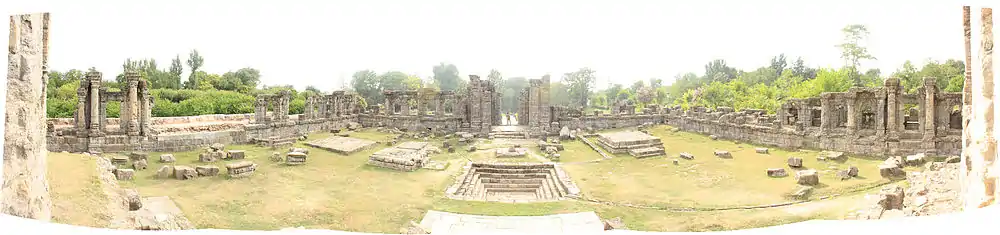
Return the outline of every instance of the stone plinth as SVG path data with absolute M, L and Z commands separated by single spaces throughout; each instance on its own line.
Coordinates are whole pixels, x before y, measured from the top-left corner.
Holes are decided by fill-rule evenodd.
M 532 202 L 562 200 L 568 197 L 577 197 L 580 192 L 576 185 L 570 180 L 568 175 L 556 164 L 548 163 L 470 163 L 466 168 L 466 172 L 456 180 L 456 183 L 447 190 L 446 194 L 449 198 L 463 200 L 493 201 L 508 202 Z
M 308 146 L 325 150 L 344 155 L 348 155 L 354 153 L 370 149 L 376 146 L 378 144 L 373 141 L 348 137 L 333 136 L 328 138 L 311 141 L 304 144 Z

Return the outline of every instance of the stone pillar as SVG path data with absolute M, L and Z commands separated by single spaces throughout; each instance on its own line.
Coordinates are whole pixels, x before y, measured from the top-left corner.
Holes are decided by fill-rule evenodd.
M 822 134 L 825 134 L 831 129 L 835 127 L 836 123 L 832 122 L 831 116 L 832 117 L 837 114 L 833 112 L 833 98 L 831 93 L 825 93 L 821 95 L 821 115 L 820 119 L 821 121 L 820 125 Z M 812 116 L 810 112 L 810 117 L 806 125 L 812 125 Z
M 305 120 L 310 120 L 315 118 L 314 113 L 315 100 L 315 96 L 311 96 L 306 98 L 305 105 L 305 109 L 303 115 Z
M 139 130 L 141 136 L 148 136 L 151 125 L 151 98 L 148 91 L 148 87 L 145 81 L 141 81 L 141 89 L 139 91 L 140 96 L 138 100 L 139 100 L 139 107 L 138 111 L 139 121 Z
M 384 103 L 385 109 L 384 107 L 385 113 L 386 115 L 390 115 L 394 114 L 393 100 L 393 96 L 390 93 L 386 92 L 388 93 L 384 93 Z
M 883 140 L 886 134 L 886 100 L 881 97 L 886 97 L 885 92 L 876 92 L 876 98 L 874 106 L 875 123 L 876 139 Z
M 930 77 L 924 79 L 924 91 L 923 113 L 924 115 L 921 123 L 923 128 L 923 142 L 929 146 L 924 146 L 930 148 L 935 148 L 933 141 L 936 134 L 936 104 L 935 99 L 937 95 L 937 90 L 935 78 L 928 78 Z
M 99 114 L 97 119 L 98 126 L 97 130 L 98 136 L 103 136 L 105 132 L 107 123 L 107 107 L 108 97 L 106 96 L 107 92 L 107 87 L 102 87 L 97 93 L 99 97 L 97 103 L 99 104 L 97 113 Z M 91 135 L 92 137 L 95 135 Z
M 846 118 L 847 118 L 845 126 L 846 126 L 848 135 L 855 135 L 857 128 L 857 119 L 858 121 L 860 112 L 855 111 L 856 106 L 857 98 L 855 91 L 850 91 L 845 98 L 847 102 L 846 103 Z
M 886 119 L 887 139 L 890 141 L 895 141 L 899 140 L 900 132 L 903 128 L 903 121 L 902 114 L 901 89 L 902 91 L 898 78 L 888 78 L 885 82 L 885 88 L 887 93 L 886 106 L 886 113 L 887 111 Z
M 45 133 L 46 104 L 47 62 L 49 19 L 49 13 L 37 13 L 39 14 L 14 15 L 10 17 L 10 39 L 8 59 L 6 115 L 3 160 L 3 183 L 0 189 L 0 212 L 15 216 L 39 220 L 47 222 L 51 220 L 51 201 L 47 179 L 47 155 Z
M 138 127 L 138 121 L 136 117 L 136 108 L 139 104 L 138 97 L 138 72 L 131 71 L 126 73 L 126 77 L 128 80 L 128 89 L 125 104 L 122 108 L 122 112 L 120 114 L 120 119 L 123 123 L 122 124 L 127 127 L 126 132 L 128 136 L 136 136 L 139 134 Z
M 427 115 L 426 103 L 425 94 L 422 94 L 422 92 L 418 92 L 416 100 L 417 110 L 417 115 L 418 117 L 422 117 Z
M 410 103 L 411 97 L 407 94 L 402 94 L 400 98 L 401 108 L 403 117 L 404 116 L 408 116 L 412 115 L 411 111 L 410 110 Z
M 77 137 L 86 138 L 88 133 L 87 129 L 89 128 L 88 121 L 90 117 L 87 112 L 88 108 L 87 100 L 91 98 L 86 94 L 89 89 L 89 79 L 85 78 L 80 81 L 80 86 L 77 91 L 78 95 L 78 101 L 76 113 L 75 117 L 76 119 L 76 131 Z M 87 77 L 89 78 L 90 74 L 88 73 Z
M 446 96 L 439 94 L 435 100 L 435 116 L 442 117 L 446 114 L 445 113 L 444 109 Z
M 996 165 L 997 146 L 996 137 L 994 131 L 994 101 L 996 97 L 993 73 L 993 51 L 992 8 L 982 8 L 981 13 L 982 32 L 979 63 L 975 63 L 977 68 L 973 70 L 981 69 L 982 75 L 971 80 L 972 89 L 967 90 L 966 96 L 971 96 L 971 115 L 963 117 L 964 121 L 969 123 L 967 128 L 963 128 L 963 133 L 971 140 L 968 146 L 962 150 L 966 157 L 962 159 L 960 179 L 962 183 L 962 193 L 965 204 L 964 210 L 968 211 L 996 204 L 996 197 L 1000 196 L 998 177 L 1000 166 Z

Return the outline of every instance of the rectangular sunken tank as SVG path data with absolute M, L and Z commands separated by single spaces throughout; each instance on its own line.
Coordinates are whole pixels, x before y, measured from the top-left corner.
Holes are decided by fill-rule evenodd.
M 470 163 L 465 168 L 465 173 L 457 179 L 455 184 L 449 188 L 446 194 L 450 199 L 517 203 L 524 202 L 555 201 L 570 197 L 577 197 L 580 192 L 578 188 L 558 165 L 551 163 Z

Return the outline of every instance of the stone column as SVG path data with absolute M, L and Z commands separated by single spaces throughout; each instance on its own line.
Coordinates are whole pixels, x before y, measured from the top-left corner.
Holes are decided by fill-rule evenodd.
M 126 120 L 125 117 L 127 117 L 127 127 L 126 131 L 128 136 L 136 136 L 139 134 L 138 127 L 138 121 L 136 117 L 136 108 L 139 104 L 138 97 L 138 72 L 127 72 L 126 74 L 128 81 L 128 89 L 127 98 L 125 103 L 127 108 L 127 112 L 123 107 L 120 117 L 123 122 Z
M 963 134 L 967 136 L 971 141 L 967 147 L 963 149 L 964 158 L 961 165 L 963 171 L 960 177 L 962 184 L 962 193 L 965 204 L 964 210 L 968 211 L 996 204 L 996 197 L 1000 195 L 998 178 L 999 166 L 995 163 L 997 152 L 997 144 L 994 129 L 994 101 L 996 97 L 993 78 L 993 48 L 992 9 L 984 7 L 981 11 L 982 34 L 979 63 L 974 63 L 982 72 L 981 76 L 971 80 L 972 89 L 964 95 L 971 96 L 971 115 L 963 117 L 964 121 L 968 122 L 968 128 L 963 129 Z
M 100 82 L 101 76 L 99 72 L 92 72 L 88 79 L 90 80 L 90 102 L 89 100 L 90 108 L 90 136 L 99 136 L 101 133 L 101 121 L 100 116 L 101 112 L 103 112 L 101 104 L 100 93 L 100 88 L 101 84 Z
M 138 114 L 139 118 L 139 135 L 143 136 L 147 136 L 149 134 L 150 120 L 150 102 L 151 102 L 148 91 L 149 90 L 143 89 L 138 93 L 140 93 Z M 147 88 L 144 85 L 143 88 Z
M 847 93 L 846 101 L 846 116 L 847 120 L 845 125 L 847 129 L 848 135 L 854 135 L 857 129 L 857 121 L 859 112 L 855 110 L 856 106 L 857 98 L 856 92 L 851 91 Z
M 436 105 L 435 110 L 435 116 L 442 117 L 445 115 L 444 107 L 445 105 L 445 101 L 446 97 L 442 95 L 439 94 L 435 100 Z
M 0 212 L 15 216 L 39 220 L 47 222 L 51 220 L 51 201 L 47 179 L 47 155 L 45 134 L 46 102 L 47 60 L 49 20 L 49 13 L 15 15 L 10 17 L 10 39 L 8 59 L 6 115 L 8 119 L 5 123 L 3 163 L 3 183 L 0 189 Z
M 422 117 L 427 115 L 426 103 L 425 94 L 419 94 L 423 92 L 418 92 L 417 99 L 416 98 L 417 108 L 417 115 L 418 117 Z
M 890 141 L 895 141 L 899 140 L 900 135 L 903 125 L 901 98 L 901 89 L 898 78 L 887 78 L 884 84 L 887 94 L 886 103 L 886 119 L 887 139 Z
M 924 115 L 921 123 L 923 128 L 923 140 L 925 144 L 929 144 L 928 148 L 934 148 L 933 140 L 936 133 L 936 104 L 935 100 L 937 93 L 936 82 L 934 78 L 929 78 L 924 78 L 924 91 L 923 113 Z
M 410 98 L 411 98 L 408 94 L 404 94 L 400 96 L 401 109 L 403 116 L 409 116 L 411 115 L 410 108 Z
M 821 132 L 825 134 L 829 130 L 835 127 L 836 123 L 832 122 L 830 118 L 837 114 L 833 112 L 833 98 L 831 93 L 825 93 L 821 95 L 821 115 L 820 119 L 821 121 L 820 125 L 821 129 Z M 812 125 L 812 116 L 810 112 L 810 117 L 807 123 L 808 127 Z
M 878 139 L 884 139 L 886 132 L 886 100 L 880 97 L 886 97 L 884 92 L 876 92 L 876 99 L 874 108 L 876 137 Z
M 80 86 L 77 91 L 78 95 L 78 100 L 77 109 L 75 117 L 76 119 L 76 130 L 77 136 L 82 138 L 87 136 L 87 130 L 89 126 L 86 120 L 90 117 L 87 113 L 87 102 L 86 102 L 89 98 L 87 95 L 88 86 L 87 84 L 89 80 L 84 79 L 80 82 Z

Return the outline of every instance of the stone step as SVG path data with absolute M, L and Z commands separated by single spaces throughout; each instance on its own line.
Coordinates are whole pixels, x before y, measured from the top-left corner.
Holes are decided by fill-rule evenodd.
M 478 168 L 473 170 L 477 173 L 486 173 L 507 174 L 542 174 L 553 173 L 553 169 L 514 169 L 492 168 Z
M 542 183 L 532 184 L 506 184 L 486 183 L 481 184 L 486 188 L 489 189 L 511 188 L 515 188 L 519 189 L 521 188 L 536 189 L 542 187 Z
M 534 165 L 512 164 L 488 163 L 472 163 L 472 167 L 479 168 L 485 168 L 508 169 L 555 169 L 552 165 L 543 164 L 539 165 Z
M 505 192 L 512 193 L 510 192 L 517 193 L 535 193 L 537 192 L 537 188 L 488 188 L 484 194 L 492 192 Z
M 480 178 L 484 178 L 507 179 L 544 179 L 550 176 L 547 174 L 508 174 L 486 173 L 482 173 L 477 176 Z
M 482 178 L 480 182 L 485 183 L 491 183 L 512 184 L 541 184 L 543 181 L 543 179 L 508 179 L 486 178 Z

